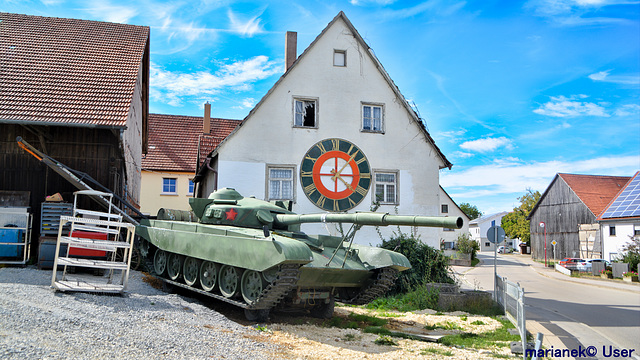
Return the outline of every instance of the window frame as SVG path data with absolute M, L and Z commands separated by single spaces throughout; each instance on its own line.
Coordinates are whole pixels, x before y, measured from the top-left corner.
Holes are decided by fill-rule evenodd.
M 191 196 L 194 194 L 195 188 L 195 184 L 192 179 L 188 179 L 188 195 Z
M 317 129 L 319 124 L 319 98 L 300 96 L 293 96 L 292 103 L 292 125 L 294 128 L 313 129 Z M 304 126 L 304 118 L 301 125 L 296 124 L 296 102 L 314 102 L 315 106 L 314 121 L 314 126 Z
M 360 111 L 361 109 L 360 121 L 361 119 L 361 132 L 372 133 L 378 133 L 383 134 L 385 131 L 385 106 L 383 103 L 367 102 L 361 102 Z M 374 126 L 372 124 L 371 129 L 365 129 L 365 107 L 371 107 L 371 112 L 375 108 L 380 108 L 380 129 L 373 129 Z M 371 119 L 375 119 L 372 116 Z
M 163 176 L 162 181 L 161 195 L 178 195 L 178 179 L 174 177 L 164 177 Z M 172 179 L 173 183 L 173 185 L 169 184 L 169 190 L 170 190 L 171 185 L 173 187 L 174 191 L 168 191 L 165 190 L 167 185 L 166 182 L 167 180 L 171 181 Z
M 336 67 L 347 67 L 347 50 L 335 49 L 334 48 L 333 55 L 333 66 Z M 343 65 L 340 65 L 336 64 L 336 55 L 338 54 L 342 54 L 343 56 Z
M 616 236 L 616 226 L 614 225 L 610 225 L 609 228 L 609 236 Z
M 441 213 L 443 214 L 447 214 L 449 213 L 448 209 L 449 211 L 449 205 L 447 204 L 441 204 Z
M 399 185 L 399 170 L 377 169 L 372 170 L 372 203 L 378 203 L 377 188 L 379 181 L 377 179 L 377 174 L 393 174 L 395 177 L 394 185 L 395 187 L 394 202 L 386 201 L 386 198 L 379 202 L 380 205 L 400 205 L 399 198 L 400 194 Z M 385 198 L 387 194 L 387 189 L 386 185 L 391 184 L 388 182 L 380 182 L 385 185 L 384 194 Z
M 284 164 L 267 164 L 266 169 L 265 180 L 265 197 L 266 201 L 275 201 L 279 200 L 284 201 L 293 201 L 295 204 L 296 194 L 296 177 L 297 172 L 296 165 Z M 271 182 L 272 180 L 270 174 L 270 170 L 291 170 L 291 198 L 272 198 L 270 190 L 271 190 Z M 284 180 L 276 178 L 276 180 L 280 181 Z M 280 191 L 282 188 L 280 185 Z

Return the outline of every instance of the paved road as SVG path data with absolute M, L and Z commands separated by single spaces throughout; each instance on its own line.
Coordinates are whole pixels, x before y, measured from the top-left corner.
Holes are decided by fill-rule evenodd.
M 525 290 L 527 327 L 531 333 L 543 332 L 545 336 L 545 344 L 547 348 L 577 349 L 595 345 L 598 359 L 614 358 L 611 349 L 633 349 L 633 358 L 640 359 L 640 286 L 618 282 L 594 279 L 571 278 L 544 267 L 543 264 L 533 263 L 528 256 L 511 254 L 504 255 L 498 254 L 497 265 L 498 274 L 506 277 L 511 281 L 520 283 Z M 481 265 L 474 268 L 455 267 L 454 271 L 461 273 L 463 280 L 463 287 L 493 291 L 493 253 L 480 253 Z

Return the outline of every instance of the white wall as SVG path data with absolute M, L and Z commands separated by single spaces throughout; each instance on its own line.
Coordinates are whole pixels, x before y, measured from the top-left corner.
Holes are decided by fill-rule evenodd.
M 606 222 L 601 222 L 601 232 L 603 240 L 603 250 L 602 257 L 607 260 L 614 260 L 623 254 L 622 248 L 633 240 L 630 238 L 633 237 L 635 229 L 640 229 L 640 221 L 633 222 L 625 221 L 608 221 Z M 615 235 L 610 235 L 610 227 L 615 225 Z

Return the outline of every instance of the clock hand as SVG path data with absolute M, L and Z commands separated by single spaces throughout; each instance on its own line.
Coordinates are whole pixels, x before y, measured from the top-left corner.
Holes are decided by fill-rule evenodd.
M 336 179 L 346 167 L 355 157 L 358 153 L 358 151 L 356 151 L 342 167 L 331 179 L 333 181 L 337 180 Z
M 339 173 L 336 173 L 335 169 L 333 169 L 332 168 L 331 173 L 335 175 L 331 178 L 333 182 L 336 179 L 338 179 L 343 182 L 345 186 L 352 191 L 355 191 L 352 186 L 343 179 Z

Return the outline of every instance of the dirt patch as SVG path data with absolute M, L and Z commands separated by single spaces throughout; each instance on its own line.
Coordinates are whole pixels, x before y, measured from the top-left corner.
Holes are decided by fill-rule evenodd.
M 322 321 L 307 317 L 291 316 L 293 317 L 279 316 L 275 322 L 256 327 L 266 335 L 265 339 L 282 347 L 284 351 L 274 355 L 279 358 L 300 359 L 404 359 L 412 358 L 429 359 L 492 359 L 494 354 L 510 355 L 509 348 L 481 349 L 459 349 L 432 342 L 393 338 L 397 345 L 379 345 L 374 342 L 379 336 L 375 334 L 366 333 L 359 329 L 346 329 L 324 326 Z M 387 319 L 389 323 L 384 327 L 392 331 L 403 332 L 411 334 L 440 335 L 464 332 L 477 333 L 492 331 L 501 326 L 500 322 L 488 317 L 471 315 L 460 312 L 437 315 L 428 310 L 420 313 L 398 313 L 388 312 L 382 313 L 361 308 L 337 307 L 334 315 L 346 318 L 352 313 L 369 315 Z M 437 327 L 431 330 L 426 330 L 425 326 Z M 438 327 L 442 325 L 448 329 Z

